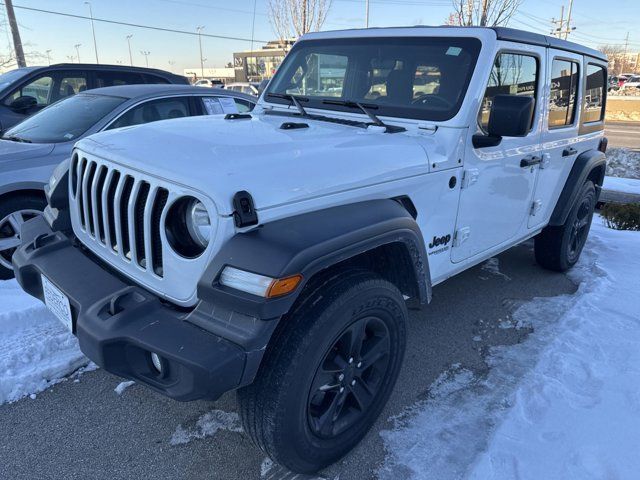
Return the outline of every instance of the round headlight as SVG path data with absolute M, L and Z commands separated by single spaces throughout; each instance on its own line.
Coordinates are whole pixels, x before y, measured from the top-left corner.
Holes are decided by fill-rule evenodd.
M 201 247 L 206 248 L 210 240 L 211 232 L 211 220 L 205 206 L 199 200 L 195 200 L 191 202 L 187 211 L 186 225 L 189 233 L 193 240 L 201 246 Z
M 204 252 L 208 245 L 212 236 L 212 230 L 213 228 L 211 218 L 204 204 L 200 201 L 193 197 L 187 196 L 177 200 L 172 204 L 167 213 L 165 223 L 165 230 L 167 238 L 173 250 L 180 255 L 187 258 L 194 258 L 199 256 Z

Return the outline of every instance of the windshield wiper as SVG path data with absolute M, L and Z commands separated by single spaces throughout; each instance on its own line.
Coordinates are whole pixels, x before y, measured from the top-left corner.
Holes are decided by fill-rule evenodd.
M 306 117 L 308 115 L 306 111 L 299 101 L 307 102 L 309 100 L 304 97 L 300 97 L 289 94 L 277 93 L 267 93 L 267 97 L 279 98 L 283 99 L 288 100 L 296 107 L 301 115 Z
M 372 120 L 373 124 L 377 126 L 388 127 L 385 123 L 380 120 L 377 116 L 370 111 L 370 109 L 378 109 L 378 105 L 364 104 L 355 101 L 343 100 L 323 100 L 322 103 L 324 104 L 333 105 L 344 106 L 348 108 L 358 108 L 364 113 Z
M 32 143 L 32 141 L 27 139 L 16 136 L 3 136 L 2 139 L 5 140 L 23 143 Z

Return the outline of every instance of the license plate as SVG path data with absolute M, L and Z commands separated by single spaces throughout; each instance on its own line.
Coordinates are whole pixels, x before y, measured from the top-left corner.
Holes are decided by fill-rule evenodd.
M 45 303 L 48 308 L 62 323 L 70 331 L 72 331 L 72 324 L 73 326 L 70 304 L 67 296 L 42 274 L 41 276 Z

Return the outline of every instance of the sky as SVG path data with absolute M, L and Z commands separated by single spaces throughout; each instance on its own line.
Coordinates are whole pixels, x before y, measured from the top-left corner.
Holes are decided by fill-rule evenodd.
M 255 5 L 254 45 L 257 49 L 263 42 L 277 38 L 269 22 L 267 0 L 128 0 L 91 0 L 91 6 L 95 18 L 194 32 L 197 26 L 204 26 L 203 34 L 229 36 L 246 39 L 246 41 L 202 37 L 203 56 L 206 60 L 205 67 L 221 67 L 232 61 L 232 53 L 250 49 Z M 14 0 L 14 6 L 26 52 L 41 53 L 40 59 L 30 63 L 47 64 L 45 51 L 50 50 L 51 63 L 77 61 L 78 50 L 81 62 L 95 62 L 95 57 L 90 20 L 72 18 L 21 9 L 20 6 L 88 16 L 90 7 L 82 0 Z M 100 63 L 130 63 L 126 36 L 131 35 L 132 60 L 135 65 L 145 66 L 145 57 L 141 52 L 148 52 L 149 66 L 182 73 L 183 69 L 199 66 L 198 36 L 95 22 L 97 47 Z M 573 13 L 575 32 L 570 35 L 571 40 L 593 47 L 606 43 L 623 45 L 629 31 L 629 51 L 640 51 L 640 33 L 637 29 L 640 19 L 640 1 L 620 0 L 610 3 L 615 6 L 607 10 L 599 0 L 574 0 Z M 370 27 L 443 24 L 453 9 L 451 0 L 370 0 Z M 567 12 L 568 0 L 525 0 L 508 26 L 546 34 L 551 32 L 551 17 L 559 18 L 562 4 Z M 365 0 L 333 0 L 324 30 L 364 27 Z M 10 35 L 4 21 L 0 37 L 0 57 L 8 54 Z M 4 5 L 0 5 L 0 21 L 5 20 Z

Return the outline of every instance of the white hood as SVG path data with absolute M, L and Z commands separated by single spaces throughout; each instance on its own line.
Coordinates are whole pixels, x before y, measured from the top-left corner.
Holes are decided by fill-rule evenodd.
M 428 171 L 428 161 L 425 151 L 413 136 L 403 133 L 383 133 L 376 129 L 367 129 L 274 114 L 254 114 L 252 119 L 226 120 L 220 116 L 202 116 L 153 123 L 100 133 L 82 140 L 77 145 L 81 150 L 164 179 L 196 189 L 207 195 L 216 203 L 220 214 L 227 215 L 233 211 L 232 198 L 237 191 L 245 190 L 251 193 L 258 210 L 329 194 L 416 175 Z M 284 130 L 279 127 L 286 122 L 307 123 L 309 128 Z

